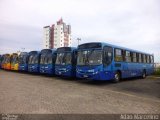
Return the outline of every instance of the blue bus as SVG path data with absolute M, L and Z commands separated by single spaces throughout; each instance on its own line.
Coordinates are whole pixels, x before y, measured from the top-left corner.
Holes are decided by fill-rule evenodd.
M 76 61 L 77 55 L 77 49 L 73 47 L 59 47 L 61 48 L 57 48 L 57 56 L 55 64 L 55 74 L 61 76 L 71 77 L 75 77 L 76 75 L 76 63 L 77 59 Z
M 40 73 L 53 75 L 54 73 L 55 75 L 55 66 L 56 52 L 55 51 L 57 50 L 53 49 L 45 49 L 41 50 L 40 65 Z
M 2 55 L 0 55 L 0 69 L 1 69 L 2 57 Z
M 19 60 L 18 58 L 19 64 L 19 69 L 18 67 L 19 71 L 28 71 L 28 59 L 29 55 L 28 52 L 21 52 L 19 56 Z
M 5 57 L 4 55 L 0 55 L 0 69 L 4 68 L 1 66 L 3 66 L 3 62 Z
M 76 73 L 76 77 L 81 78 L 85 78 L 93 80 L 112 80 L 115 82 L 117 82 L 124 78 L 135 77 L 142 76 L 140 77 L 144 78 L 148 75 L 152 74 L 154 70 L 154 56 L 151 54 L 149 54 L 142 52 L 126 48 L 113 45 L 105 43 L 97 42 L 90 42 L 92 43 L 87 43 L 79 45 L 78 48 L 77 62 Z
M 40 53 L 39 51 L 32 51 L 30 52 L 29 53 L 28 67 L 28 72 L 39 73 L 40 59 L 41 54 Z

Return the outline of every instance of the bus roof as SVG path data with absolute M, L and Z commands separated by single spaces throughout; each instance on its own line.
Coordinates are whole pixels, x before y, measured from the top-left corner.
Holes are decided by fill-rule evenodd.
M 44 54 L 50 52 L 54 53 L 56 50 L 57 49 L 42 49 L 41 52 L 41 54 Z
M 105 46 L 110 46 L 114 48 L 117 48 L 130 51 L 132 52 L 136 52 L 139 53 L 153 55 L 148 53 L 147 53 L 136 50 L 131 49 L 119 46 L 107 43 L 101 42 L 88 42 L 90 43 L 86 43 L 78 45 L 78 49 L 82 49 L 95 48 L 103 48 Z
M 78 49 L 75 47 L 59 47 L 58 49 L 57 47 L 57 52 L 61 52 L 72 51 Z
M 22 52 L 18 55 L 28 55 L 28 52 Z
M 13 56 L 14 55 L 19 55 L 16 53 L 12 53 L 11 55 Z
M 6 53 L 8 54 L 4 54 L 4 56 L 10 56 L 10 54 Z
M 39 54 L 41 52 L 39 51 L 31 51 L 30 50 L 29 55 L 35 54 Z

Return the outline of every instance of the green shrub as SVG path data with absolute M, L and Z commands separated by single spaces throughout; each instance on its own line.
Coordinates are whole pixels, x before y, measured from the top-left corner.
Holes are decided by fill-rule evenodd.
M 160 68 L 157 68 L 154 73 L 156 75 L 160 75 Z

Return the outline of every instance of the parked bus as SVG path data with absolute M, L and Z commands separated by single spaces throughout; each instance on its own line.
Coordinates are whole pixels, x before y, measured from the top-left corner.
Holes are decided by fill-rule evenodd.
M 41 50 L 40 65 L 40 73 L 47 74 L 51 74 L 49 75 L 55 74 L 55 64 L 56 54 L 54 49 L 44 49 L 42 50 Z
M 19 69 L 18 67 L 19 71 L 28 71 L 28 60 L 29 54 L 26 52 L 21 52 L 19 56 Z
M 7 70 L 10 70 L 11 68 L 11 55 L 9 54 L 5 54 L 4 57 L 3 64 L 3 68 Z
M 18 70 L 18 54 L 17 53 L 13 53 L 11 56 L 11 70 Z
M 93 80 L 112 80 L 117 83 L 120 79 L 132 77 L 136 77 L 140 76 L 144 78 L 148 75 L 152 74 L 154 70 L 154 59 L 153 55 L 126 48 L 113 45 L 105 43 L 97 42 L 91 42 L 93 43 L 88 43 L 82 44 L 78 46 L 77 66 L 76 76 L 79 78 L 85 78 Z
M 2 55 L 1 64 L 1 68 L 4 69 L 5 68 L 5 64 L 6 54 L 4 54 Z
M 29 53 L 28 67 L 28 72 L 40 73 L 39 72 L 40 58 L 40 52 L 38 51 L 32 51 L 30 52 Z
M 2 55 L 0 55 L 0 68 L 1 70 L 2 59 L 3 59 Z
M 77 49 L 73 47 L 61 47 L 57 49 L 57 56 L 55 66 L 55 74 L 61 76 L 71 77 L 75 77 L 76 75 L 76 63 Z

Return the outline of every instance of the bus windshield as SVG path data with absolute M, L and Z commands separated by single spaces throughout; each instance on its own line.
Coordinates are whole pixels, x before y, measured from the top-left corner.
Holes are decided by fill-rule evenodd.
M 98 65 L 102 64 L 102 50 L 81 50 L 83 51 L 79 51 L 78 54 L 77 61 L 77 65 Z
M 6 56 L 5 63 L 10 63 L 10 57 L 8 56 L 7 58 Z
M 65 65 L 71 64 L 71 52 L 67 52 L 63 53 L 57 53 L 56 63 L 54 64 Z
M 36 54 L 32 55 L 29 57 L 29 64 L 38 64 L 38 58 L 39 60 L 38 55 L 39 54 L 34 55 Z
M 12 61 L 13 64 L 18 62 L 18 57 L 17 56 L 13 56 Z
M 52 64 L 52 53 L 48 54 L 45 54 L 41 55 L 41 58 L 40 63 L 43 64 Z
M 26 64 L 27 62 L 27 56 L 25 55 L 20 55 L 19 58 L 19 64 Z
M 3 65 L 6 61 L 6 57 L 4 57 L 2 61 Z

